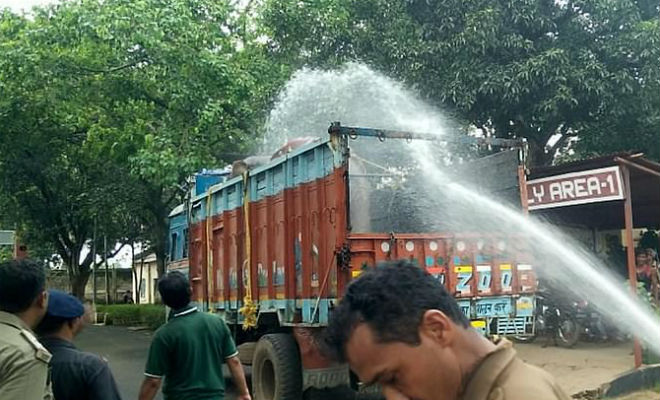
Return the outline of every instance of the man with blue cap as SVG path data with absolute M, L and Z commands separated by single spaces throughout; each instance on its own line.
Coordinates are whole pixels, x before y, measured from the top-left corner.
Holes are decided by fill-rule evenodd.
M 72 342 L 74 338 L 84 327 L 85 308 L 81 302 L 75 297 L 58 290 L 49 290 L 49 301 L 46 315 L 36 329 L 42 343 L 52 354 L 51 362 L 53 391 L 56 400 L 82 400 L 86 399 L 103 400 L 117 400 L 121 399 L 116 383 L 106 362 L 96 355 L 81 351 L 74 346 Z

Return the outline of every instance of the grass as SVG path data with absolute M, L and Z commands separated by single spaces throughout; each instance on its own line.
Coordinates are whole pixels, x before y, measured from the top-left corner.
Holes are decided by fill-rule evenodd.
M 145 326 L 154 331 L 165 322 L 165 307 L 161 305 L 148 305 L 126 304 L 118 304 L 116 305 L 97 305 L 97 313 L 107 313 L 107 318 L 106 323 L 110 325 L 129 326 Z

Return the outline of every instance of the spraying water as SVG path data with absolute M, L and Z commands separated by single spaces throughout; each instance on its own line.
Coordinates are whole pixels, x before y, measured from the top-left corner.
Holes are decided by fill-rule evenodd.
M 434 142 L 414 141 L 408 145 L 401 141 L 393 140 L 386 144 L 351 143 L 352 148 L 369 160 L 364 169 L 378 161 L 378 168 L 391 173 L 380 176 L 379 185 L 386 181 L 385 177 L 394 177 L 403 183 L 410 174 L 422 174 L 425 181 L 424 192 L 413 192 L 415 202 L 406 204 L 409 213 L 432 223 L 424 227 L 460 232 L 470 228 L 488 232 L 515 232 L 527 238 L 539 267 L 541 276 L 579 297 L 588 299 L 608 320 L 615 321 L 620 329 L 636 335 L 655 351 L 660 353 L 660 322 L 645 305 L 631 295 L 620 281 L 597 259 L 559 231 L 479 192 L 478 188 L 469 187 L 470 177 L 462 177 L 457 181 L 455 176 L 447 172 L 446 163 L 452 158 L 447 147 Z M 312 134 L 324 135 L 330 121 L 340 121 L 346 125 L 351 125 L 434 133 L 440 138 L 450 131 L 450 121 L 402 85 L 360 64 L 349 64 L 340 71 L 303 70 L 296 73 L 282 92 L 276 106 L 270 114 L 265 145 L 272 149 L 293 137 Z M 440 194 L 450 201 L 443 203 L 444 212 L 439 213 L 438 204 L 431 201 Z M 394 164 L 411 166 L 407 171 L 393 171 L 389 166 Z M 374 228 L 372 220 L 360 227 L 367 230 Z M 389 206 L 404 199 L 391 197 Z M 413 215 L 404 215 L 406 220 L 412 219 Z M 414 204 L 414 210 L 410 210 L 409 204 Z

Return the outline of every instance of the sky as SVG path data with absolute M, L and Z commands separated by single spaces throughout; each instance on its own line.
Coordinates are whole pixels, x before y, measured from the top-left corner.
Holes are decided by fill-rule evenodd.
M 49 4 L 54 2 L 54 0 L 0 0 L 0 8 L 8 7 L 15 12 L 19 12 L 23 10 L 28 11 L 30 10 L 32 6 Z

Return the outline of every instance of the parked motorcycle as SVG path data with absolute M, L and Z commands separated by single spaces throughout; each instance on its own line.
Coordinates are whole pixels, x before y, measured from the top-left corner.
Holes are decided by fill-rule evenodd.
M 589 301 L 582 300 L 574 303 L 576 318 L 580 327 L 580 335 L 582 339 L 589 341 L 611 341 L 622 342 L 628 340 L 630 336 L 616 328 L 615 324 L 605 319 L 602 314 L 597 311 Z
M 581 339 L 591 341 L 625 341 L 630 337 L 617 329 L 615 325 L 607 322 L 603 317 L 587 300 L 571 301 L 562 296 L 552 296 L 548 290 L 540 289 L 538 293 L 534 329 L 534 335 L 523 337 L 513 337 L 517 342 L 532 342 L 538 337 L 543 337 L 553 341 L 553 344 L 566 348 L 571 348 Z
M 530 336 L 517 336 L 513 338 L 519 342 L 532 342 L 538 337 L 545 337 L 556 345 L 563 347 L 569 348 L 575 345 L 579 339 L 581 331 L 581 327 L 577 318 L 575 306 L 562 301 L 558 301 L 556 297 L 549 296 L 548 290 L 539 289 L 536 298 L 536 311 L 534 327 L 534 335 Z

